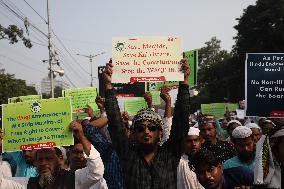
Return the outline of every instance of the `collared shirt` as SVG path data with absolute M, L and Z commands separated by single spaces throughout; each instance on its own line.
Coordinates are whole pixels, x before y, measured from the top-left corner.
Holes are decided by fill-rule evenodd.
M 234 144 L 228 143 L 230 142 L 222 141 L 217 139 L 217 143 L 216 144 L 206 143 L 206 142 L 201 145 L 201 150 L 208 150 L 212 152 L 222 163 L 228 159 L 229 159 L 235 156 L 236 154 L 235 149 L 233 145 Z
M 204 188 L 199 182 L 197 179 L 195 172 L 192 171 L 189 166 L 189 160 L 187 155 L 185 154 L 184 153 L 181 157 L 177 170 L 177 189 L 204 189 Z
M 102 135 L 102 133 L 100 133 L 99 129 L 91 125 L 87 125 L 83 127 L 85 135 L 100 154 L 105 167 L 104 176 L 105 179 L 109 189 L 122 189 L 124 188 L 123 179 L 122 167 L 121 167 L 119 158 L 117 154 L 109 140 Z
M 90 154 L 87 158 L 86 156 L 87 161 L 87 165 L 85 168 L 76 170 L 75 173 L 75 189 L 88 189 L 97 183 L 102 179 L 103 179 L 104 167 L 102 160 L 98 151 L 92 146 L 91 147 Z M 13 189 L 27 189 L 27 185 L 29 180 L 29 178 L 25 177 L 14 177 L 6 178 L 2 177 L 1 179 L 0 177 L 0 188 Z M 107 185 L 102 187 L 107 188 Z
M 107 90 L 105 96 L 105 105 L 109 123 L 109 129 L 113 144 L 118 154 L 123 165 L 125 178 L 125 184 L 127 189 L 176 189 L 177 185 L 177 168 L 181 154 L 181 148 L 182 138 L 187 134 L 189 126 L 189 103 L 190 96 L 189 94 L 188 85 L 180 85 L 178 95 L 174 112 L 173 123 L 170 136 L 166 143 L 162 146 L 158 148 L 154 158 L 149 164 L 141 154 L 136 146 L 131 146 L 127 137 L 125 128 L 122 122 L 117 100 L 115 97 L 114 90 Z
M 255 167 L 255 160 L 254 160 L 249 164 L 248 164 L 241 162 L 239 158 L 237 157 L 239 156 L 235 156 L 232 158 L 227 160 L 223 163 L 222 168 L 224 170 L 229 168 L 240 167 L 240 166 L 243 167 L 247 168 L 253 171 Z

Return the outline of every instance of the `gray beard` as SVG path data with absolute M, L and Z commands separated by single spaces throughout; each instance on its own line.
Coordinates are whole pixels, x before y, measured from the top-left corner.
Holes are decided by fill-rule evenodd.
M 39 184 L 42 188 L 46 186 L 52 185 L 55 181 L 55 177 L 53 175 L 50 175 L 46 176 L 40 176 L 39 180 Z

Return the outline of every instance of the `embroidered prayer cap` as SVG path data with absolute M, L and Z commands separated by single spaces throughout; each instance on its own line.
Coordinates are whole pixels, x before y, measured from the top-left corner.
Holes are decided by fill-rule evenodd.
M 227 123 L 227 128 L 230 124 L 235 123 L 239 125 L 242 126 L 242 124 L 237 120 L 232 120 Z
M 139 111 L 138 111 L 136 115 L 133 117 L 132 122 L 132 127 L 134 128 L 137 122 L 142 121 L 148 121 L 156 124 L 156 126 L 161 126 L 159 127 L 163 128 L 163 124 L 161 116 L 157 113 L 151 109 L 143 109 Z
M 238 139 L 243 139 L 248 137 L 251 136 L 252 132 L 250 128 L 244 126 L 241 126 L 237 127 L 233 130 L 232 135 L 233 138 Z
M 254 128 L 256 128 L 261 130 L 261 128 L 255 123 L 249 123 L 245 125 L 247 127 L 251 129 Z
M 196 135 L 194 136 L 199 136 L 199 135 L 200 130 L 199 129 L 194 127 L 190 127 L 187 135 L 189 136 Z
M 200 126 L 204 125 L 208 123 L 214 123 L 215 117 L 210 115 L 200 115 L 198 118 L 198 125 Z M 216 125 L 214 124 L 213 124 L 214 126 Z

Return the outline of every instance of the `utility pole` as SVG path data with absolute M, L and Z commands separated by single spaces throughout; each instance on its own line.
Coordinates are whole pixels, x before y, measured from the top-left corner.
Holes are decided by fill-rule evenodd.
M 53 62 L 52 63 L 53 59 L 52 47 L 51 40 L 51 27 L 50 20 L 51 22 L 50 15 L 50 0 L 47 0 L 47 13 L 48 23 L 47 21 L 48 27 L 48 42 L 49 58 L 49 69 L 50 73 L 51 89 L 51 98 L 54 98 L 54 82 L 52 66 Z
M 92 62 L 94 61 L 92 61 L 94 57 L 96 57 L 100 55 L 105 54 L 105 52 L 101 52 L 101 53 L 94 55 L 86 55 L 78 54 L 77 52 L 77 55 L 89 58 L 90 63 L 91 67 L 91 72 L 90 77 L 91 75 L 91 81 L 90 86 L 93 87 L 93 73 Z

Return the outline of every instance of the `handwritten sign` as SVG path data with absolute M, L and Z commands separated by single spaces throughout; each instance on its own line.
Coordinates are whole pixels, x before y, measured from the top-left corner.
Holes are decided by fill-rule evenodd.
M 144 99 L 145 98 L 139 97 L 138 97 L 134 99 L 129 99 L 129 97 L 126 101 L 125 99 L 124 106 L 124 110 L 127 111 L 130 116 L 132 116 L 136 115 L 136 113 L 140 110 L 144 108 L 147 108 L 147 105 Z
M 33 149 L 56 146 L 69 145 L 73 144 L 73 136 L 68 127 L 68 126 L 71 121 L 71 101 L 70 97 L 68 98 L 61 98 L 53 99 L 41 100 L 34 102 L 26 102 L 10 104 L 6 104 L 2 105 L 2 110 L 3 116 L 2 123 L 4 128 L 4 132 L 3 151 L 7 152 L 11 151 L 15 151 Z
M 173 81 L 183 81 L 183 75 L 180 71 L 180 61 L 182 57 L 181 39 L 176 37 L 149 37 L 129 38 L 123 37 L 125 38 L 113 38 L 112 43 L 112 58 L 114 67 L 113 70 L 113 75 L 112 82 L 115 83 L 142 82 L 150 82 Z
M 87 105 L 91 106 L 94 111 L 98 110 L 95 100 L 97 96 L 97 89 L 95 88 L 81 88 L 79 89 L 69 89 L 62 91 L 64 97 L 66 97 L 70 96 L 72 100 L 72 106 L 73 112 L 84 112 L 81 110 L 87 106 L 85 105 Z
M 284 53 L 248 53 L 246 59 L 246 109 L 246 116 L 274 117 L 284 117 L 284 67 Z
M 28 96 L 23 96 L 8 98 L 8 104 L 11 103 L 24 102 L 28 102 L 40 100 L 42 99 L 42 96 L 40 95 L 26 95 Z

